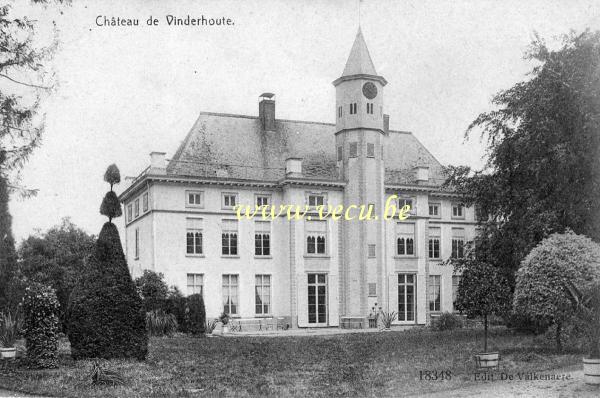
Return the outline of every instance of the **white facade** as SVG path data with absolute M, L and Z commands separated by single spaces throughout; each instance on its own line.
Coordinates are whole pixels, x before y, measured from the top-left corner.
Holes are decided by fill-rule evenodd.
M 216 317 L 224 311 L 241 318 L 284 317 L 293 327 L 366 326 L 366 318 L 376 304 L 385 310 L 399 312 L 398 324 L 411 325 L 427 323 L 430 315 L 453 310 L 452 299 L 457 281 L 450 266 L 441 265 L 443 260 L 462 254 L 463 244 L 474 237 L 476 224 L 473 209 L 461 207 L 458 196 L 440 189 L 440 165 L 410 133 L 389 131 L 383 111 L 383 90 L 387 81 L 376 73 L 360 30 L 342 77 L 336 80 L 336 124 L 275 120 L 273 94 L 264 93 L 259 117 L 203 113 L 170 164 L 165 163 L 163 153 L 151 153 L 151 166 L 128 186 L 120 197 L 125 207 L 125 243 L 127 260 L 134 278 L 147 269 L 163 273 L 168 284 L 177 286 L 185 295 L 202 291 L 208 317 Z M 316 213 L 299 220 L 289 220 L 284 215 L 266 223 L 259 216 L 252 220 L 237 218 L 233 205 L 262 205 L 266 199 L 272 206 L 322 204 L 330 208 L 373 205 L 378 219 L 366 221 L 318 220 Z M 408 220 L 382 219 L 386 203 L 399 207 L 409 203 L 413 209 Z M 396 195 L 400 198 L 388 203 L 389 195 Z

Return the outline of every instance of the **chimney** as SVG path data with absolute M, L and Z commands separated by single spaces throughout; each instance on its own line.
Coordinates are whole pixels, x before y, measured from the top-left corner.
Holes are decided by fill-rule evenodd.
M 150 157 L 151 161 L 149 173 L 154 174 L 166 174 L 166 161 L 165 157 L 166 153 L 164 152 L 157 152 L 155 151 L 150 153 Z
M 302 158 L 296 158 L 292 157 L 286 159 L 286 177 L 301 177 L 302 175 Z
M 427 166 L 417 166 L 413 168 L 413 170 L 415 174 L 415 179 L 416 183 L 420 185 L 424 185 L 428 183 L 429 179 L 429 167 Z
M 389 115 L 385 114 L 383 116 L 383 128 L 384 132 L 386 135 L 389 134 Z
M 259 119 L 260 119 L 263 131 L 275 131 L 275 94 L 271 93 L 264 93 L 260 95 L 259 110 Z

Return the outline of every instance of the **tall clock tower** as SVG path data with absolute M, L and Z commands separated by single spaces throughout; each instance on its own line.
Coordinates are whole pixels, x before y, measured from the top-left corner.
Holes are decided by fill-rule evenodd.
M 367 316 L 372 305 L 369 301 L 374 295 L 378 304 L 383 304 L 384 269 L 383 248 L 384 237 L 383 222 L 384 190 L 384 162 L 382 158 L 385 138 L 383 123 L 383 89 L 387 82 L 383 77 L 377 74 L 362 33 L 359 28 L 342 76 L 332 82 L 336 89 L 336 151 L 338 166 L 346 185 L 344 197 L 345 209 L 352 205 L 367 207 L 371 204 L 374 209 L 373 216 L 379 220 L 362 221 L 358 220 L 344 220 L 342 227 L 343 261 L 341 268 L 341 321 L 356 321 Z M 349 324 L 357 325 L 357 321 Z

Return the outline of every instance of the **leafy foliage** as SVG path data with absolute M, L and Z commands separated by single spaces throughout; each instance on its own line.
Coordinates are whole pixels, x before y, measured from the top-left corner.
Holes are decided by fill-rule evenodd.
M 382 326 L 387 329 L 391 328 L 393 321 L 397 318 L 397 314 L 395 311 L 389 312 L 381 311 L 379 315 L 380 320 L 381 318 Z
M 139 294 L 142 297 L 144 310 L 147 312 L 158 310 L 166 310 L 166 305 L 167 297 L 169 293 L 169 289 L 167 285 L 164 281 L 164 275 L 150 270 L 144 270 L 143 275 L 135 279 L 135 284 Z
M 566 284 L 571 283 L 578 288 L 582 288 L 594 281 L 600 281 L 600 246 L 584 236 L 568 231 L 564 234 L 554 234 L 545 239 L 529 253 L 522 263 L 517 275 L 513 306 L 515 312 L 520 312 L 540 322 L 547 324 L 558 324 L 557 335 L 557 344 L 560 349 L 560 325 L 568 321 L 573 314 L 573 310 Z
M 112 192 L 113 186 L 113 185 L 118 184 L 121 182 L 120 172 L 116 164 L 112 164 L 110 165 L 109 165 L 104 175 L 104 181 L 105 181 L 110 184 L 111 190 Z
M 108 369 L 103 368 L 97 361 L 93 361 L 92 368 L 88 376 L 91 385 L 109 385 L 111 386 L 122 385 L 126 382 L 123 377 L 119 372 Z
M 65 315 L 70 294 L 83 271 L 85 259 L 91 254 L 95 243 L 95 237 L 88 234 L 73 224 L 68 218 L 64 218 L 61 224 L 53 227 L 43 234 L 31 235 L 21 243 L 18 253 L 20 258 L 19 269 L 23 276 L 30 280 L 54 287 L 60 304 L 60 317 L 63 324 L 65 320 Z
M 575 314 L 582 322 L 588 342 L 588 353 L 590 358 L 600 359 L 600 283 L 596 282 L 586 287 L 582 292 L 571 282 L 566 282 L 565 286 L 575 310 Z
M 107 216 L 110 223 L 114 217 L 115 218 L 122 216 L 122 211 L 120 203 L 117 196 L 115 192 L 111 190 L 111 191 L 107 192 L 102 202 L 100 209 L 100 214 Z
M 463 319 L 459 316 L 455 314 L 448 312 L 443 312 L 436 321 L 433 326 L 437 330 L 442 331 L 447 330 L 451 330 L 463 327 Z
M 492 101 L 496 109 L 479 115 L 469 127 L 466 137 L 478 130 L 487 141 L 487 164 L 483 170 L 473 171 L 466 167 L 450 167 L 447 184 L 463 194 L 467 205 L 474 204 L 486 218 L 481 223 L 481 232 L 476 240 L 477 258 L 492 265 L 509 270 L 506 275 L 512 285 L 514 274 L 525 257 L 542 239 L 555 232 L 564 232 L 566 228 L 600 241 L 600 133 L 600 33 L 587 31 L 579 35 L 573 34 L 564 37 L 562 47 L 556 51 L 551 51 L 540 37 L 534 41 L 526 56 L 536 64 L 527 80 L 497 94 Z
M 102 228 L 94 250 L 87 264 L 85 273 L 79 281 L 69 300 L 68 319 L 68 335 L 71 346 L 71 353 L 74 359 L 89 358 L 135 358 L 141 360 L 146 357 L 148 338 L 145 327 L 145 314 L 142 307 L 142 301 L 136 290 L 125 260 L 117 228 L 114 224 L 107 222 Z
M 179 331 L 184 332 L 184 333 L 188 331 L 187 328 L 188 326 L 186 310 L 187 312 L 187 299 L 182 294 L 176 286 L 172 286 L 169 290 L 166 301 L 165 308 L 166 312 L 174 315 L 179 326 Z
M 205 333 L 208 334 L 212 334 L 212 333 L 215 329 L 219 321 L 216 319 L 208 320 L 207 318 L 205 326 Z
M 193 294 L 187 297 L 187 321 L 188 325 L 187 327 L 187 331 L 193 334 L 204 334 L 205 330 L 206 318 L 205 307 L 202 295 L 198 294 Z
M 24 324 L 24 335 L 26 340 L 27 358 L 30 367 L 39 368 L 54 368 L 58 366 L 57 358 L 58 346 L 59 320 L 58 314 L 59 310 L 59 304 L 54 290 L 50 287 L 42 285 L 38 283 L 34 283 L 26 289 L 23 302 Z
M 0 172 L 0 307 L 12 312 L 16 311 L 16 305 L 19 304 L 10 298 L 9 291 L 11 285 L 10 280 L 16 276 L 17 264 L 17 257 L 15 249 L 14 239 L 12 233 L 12 218 L 9 212 L 8 206 L 9 196 L 6 178 Z
M 178 327 L 176 318 L 173 314 L 165 313 L 162 309 L 146 312 L 146 328 L 151 336 L 170 336 L 177 331 Z

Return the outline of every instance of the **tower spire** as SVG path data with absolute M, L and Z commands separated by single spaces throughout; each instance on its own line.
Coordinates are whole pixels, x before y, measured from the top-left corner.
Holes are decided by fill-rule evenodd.
M 348 76 L 360 74 L 377 75 L 376 71 L 363 36 L 360 26 L 359 26 L 357 34 L 344 70 L 341 76 Z

